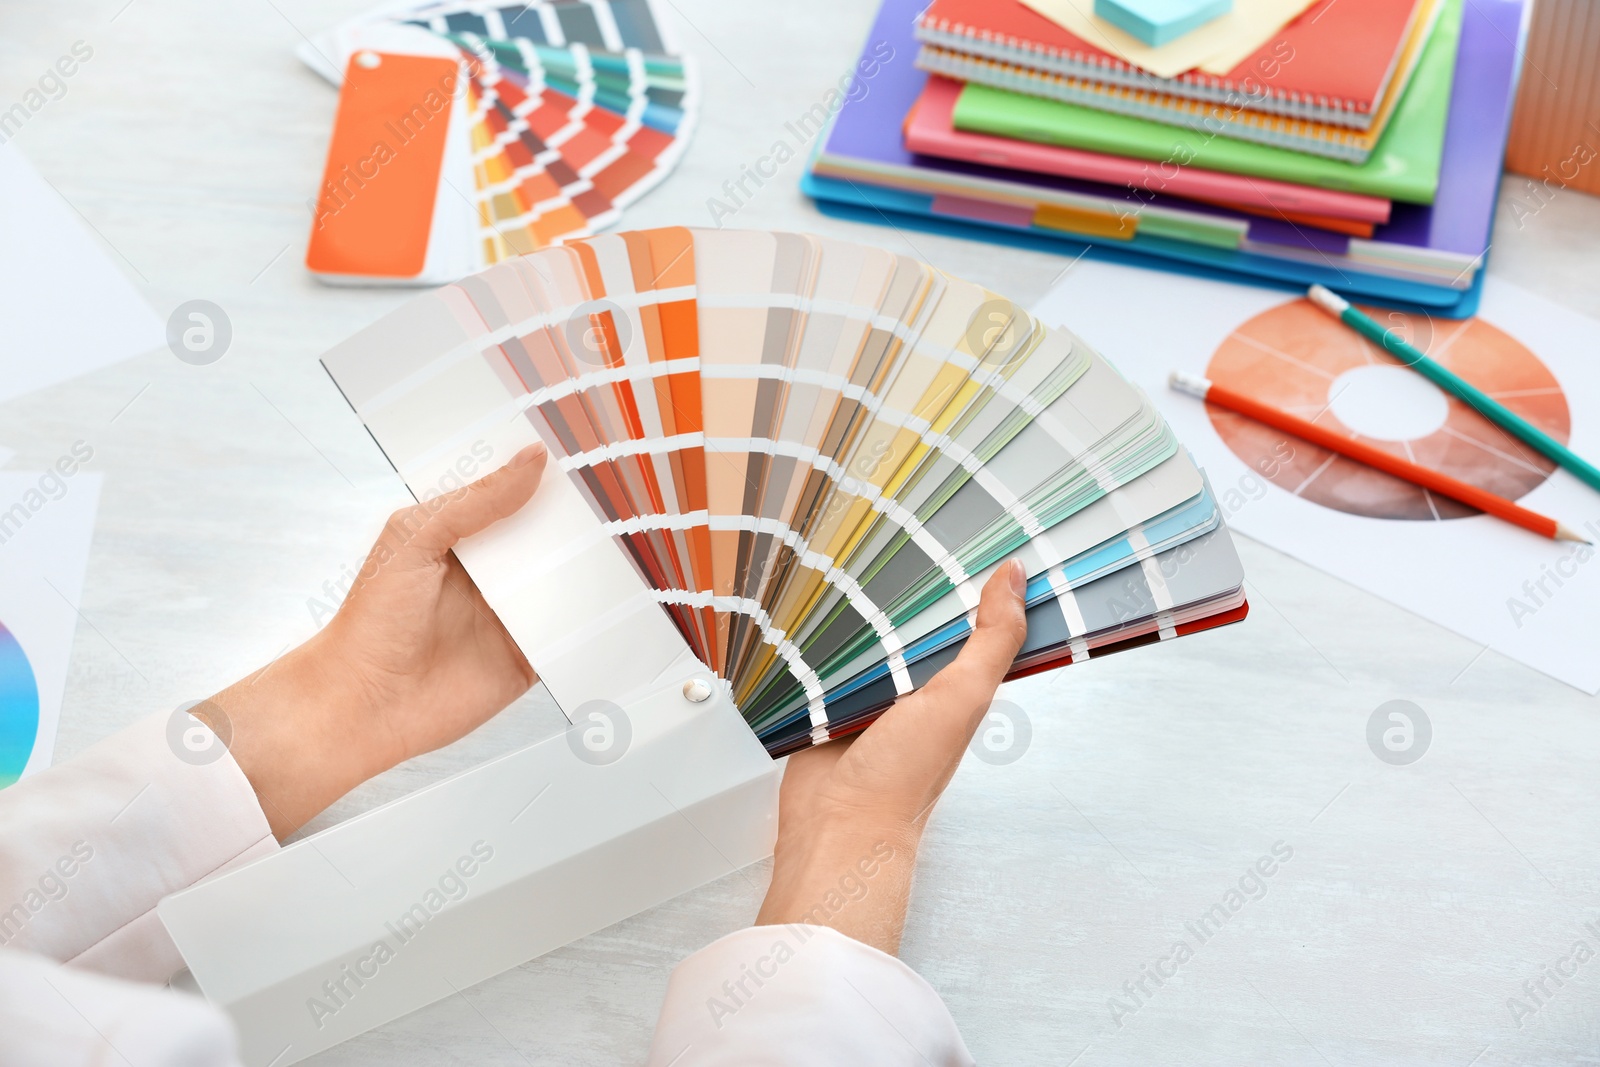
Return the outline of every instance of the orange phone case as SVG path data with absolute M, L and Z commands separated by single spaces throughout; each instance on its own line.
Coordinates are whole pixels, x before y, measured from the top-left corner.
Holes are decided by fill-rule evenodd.
M 445 58 L 365 51 L 354 53 L 347 66 L 306 258 L 307 268 L 318 274 L 405 278 L 418 276 L 425 268 L 460 63 Z

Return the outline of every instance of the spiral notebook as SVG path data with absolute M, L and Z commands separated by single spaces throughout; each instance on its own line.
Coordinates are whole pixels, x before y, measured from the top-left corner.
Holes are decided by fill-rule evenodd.
M 1431 203 L 1436 193 L 1465 10 L 1480 19 L 1489 5 L 1447 0 L 1424 48 L 1417 73 L 1369 158 L 1362 164 L 1200 132 L 974 82 L 967 85 L 954 111 L 956 129 L 1147 159 L 1152 161 L 1181 160 L 1188 165 L 1417 203 Z M 1467 76 L 1493 77 L 1463 62 Z
M 531 508 L 457 552 L 558 702 L 605 676 L 618 705 L 691 656 L 712 669 L 770 752 L 778 754 L 857 730 L 955 654 L 969 627 L 983 580 L 1008 557 L 1020 556 L 1028 568 L 1031 636 L 1014 669 L 1023 674 L 1234 621 L 1246 610 L 1236 556 L 1204 479 L 1147 398 L 1083 342 L 986 289 L 887 251 L 807 234 L 674 228 L 595 237 L 511 260 L 415 300 L 328 353 L 322 362 L 419 500 L 438 493 L 461 455 L 508 457 L 534 439 L 549 445 L 553 462 Z M 563 582 L 560 602 L 534 604 L 518 594 L 534 574 Z
M 1068 77 L 1214 103 L 1248 101 L 1252 110 L 1361 129 L 1368 128 L 1399 64 L 1398 59 L 1413 21 L 1418 0 L 1321 0 L 1250 55 L 1222 69 L 1199 67 L 1161 77 L 1122 59 L 1015 0 L 934 0 L 917 21 L 916 36 L 927 45 Z M 1077 13 L 1083 18 L 1092 5 L 1081 4 Z
M 1360 164 L 1372 154 L 1420 66 L 1423 54 L 1445 0 L 1420 0 L 1398 54 L 1394 74 L 1360 126 L 1293 117 L 1256 109 L 1255 97 L 1221 103 L 1045 71 L 1026 63 L 1010 63 L 933 46 L 924 46 L 918 56 L 918 67 L 944 76 L 1057 100 L 1119 115 L 1178 126 L 1212 136 L 1220 136 Z M 1427 76 L 1448 82 L 1451 72 L 1434 64 Z M 1287 65 L 1274 61 L 1274 77 Z M 1258 84 L 1264 85 L 1273 80 L 1263 76 Z

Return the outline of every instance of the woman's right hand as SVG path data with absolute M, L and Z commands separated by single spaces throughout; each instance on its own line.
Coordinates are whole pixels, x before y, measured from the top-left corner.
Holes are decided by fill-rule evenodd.
M 758 925 L 801 923 L 824 925 L 891 954 L 897 950 L 902 932 L 917 847 L 929 813 L 949 781 L 1025 638 L 1024 591 L 1027 579 L 1021 562 L 1013 559 L 997 570 L 983 588 L 975 628 L 956 660 L 920 690 L 901 698 L 863 733 L 790 755 L 780 793 L 779 826 L 772 882 L 757 920 Z

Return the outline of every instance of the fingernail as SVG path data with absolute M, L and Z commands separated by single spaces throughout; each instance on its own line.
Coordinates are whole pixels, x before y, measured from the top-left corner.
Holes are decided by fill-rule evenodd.
M 1019 597 L 1025 596 L 1026 588 L 1026 572 L 1021 560 L 1015 557 L 1009 561 L 1010 571 L 1010 583 L 1014 594 Z
M 523 468 L 533 462 L 547 450 L 542 442 L 528 446 L 517 453 L 508 465 L 513 468 Z

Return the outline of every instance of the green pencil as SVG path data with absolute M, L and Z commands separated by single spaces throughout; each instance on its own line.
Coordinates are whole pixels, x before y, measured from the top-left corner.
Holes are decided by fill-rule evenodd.
M 1485 417 L 1532 447 L 1594 488 L 1600 489 L 1600 470 L 1536 426 L 1426 355 L 1325 287 L 1313 284 L 1307 296 L 1314 304 L 1385 350 L 1447 392 L 1467 403 Z

